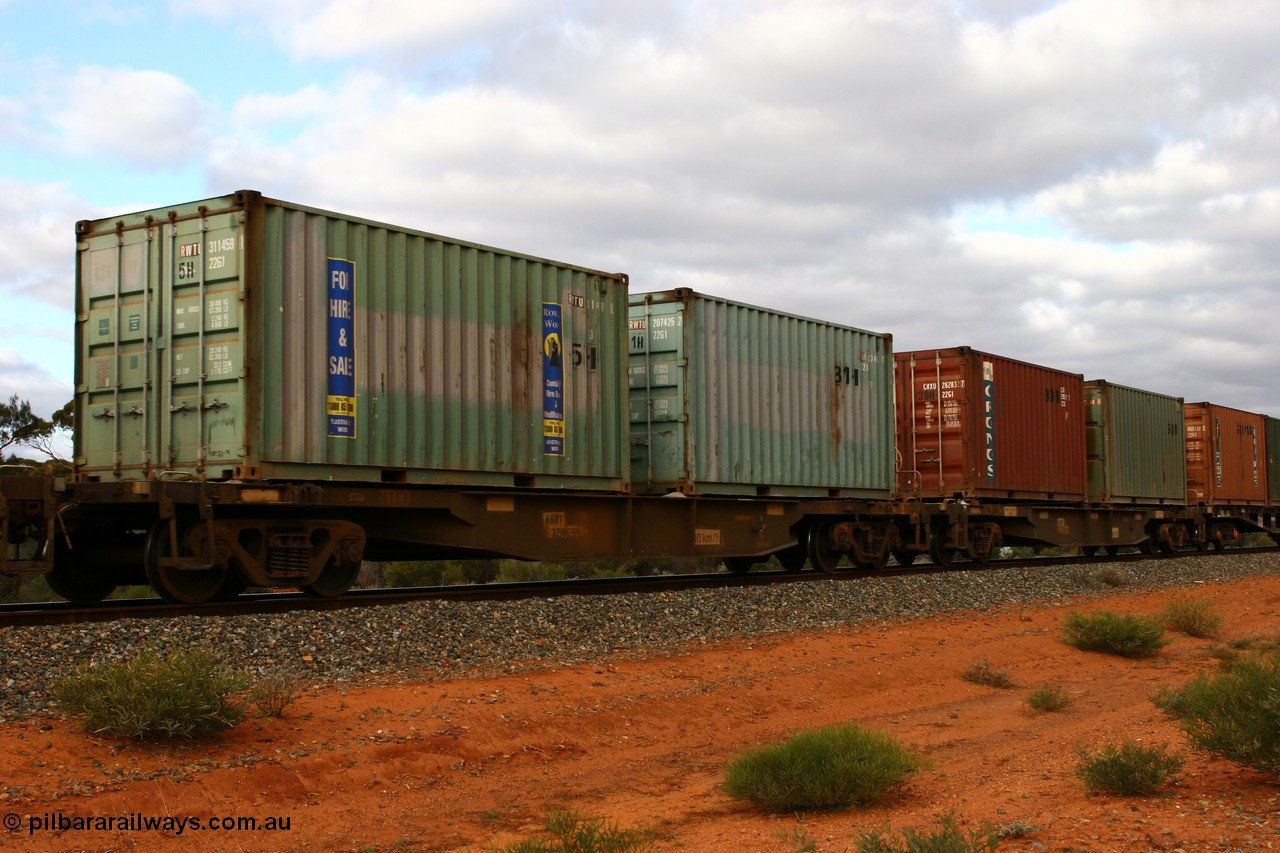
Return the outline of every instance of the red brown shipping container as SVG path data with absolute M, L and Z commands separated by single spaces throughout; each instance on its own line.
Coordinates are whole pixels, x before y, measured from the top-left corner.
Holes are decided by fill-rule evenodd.
M 1185 441 L 1187 461 L 1188 503 L 1227 506 L 1262 506 L 1268 503 L 1266 467 L 1266 433 L 1264 416 L 1203 402 L 1185 404 Z
M 899 487 L 903 494 L 924 497 L 983 497 L 1064 502 L 1083 502 L 1086 488 L 1083 376 L 962 348 L 896 353 L 896 370 L 900 467 Z

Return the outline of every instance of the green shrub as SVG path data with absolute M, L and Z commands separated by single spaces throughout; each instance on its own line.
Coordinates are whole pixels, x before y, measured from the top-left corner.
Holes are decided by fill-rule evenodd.
M 388 587 L 403 587 L 436 586 L 461 583 L 464 579 L 463 568 L 459 561 L 443 560 L 439 561 L 398 561 L 387 564 L 383 571 L 383 579 Z
M 923 766 L 923 761 L 884 733 L 847 724 L 798 733 L 783 743 L 750 750 L 735 757 L 728 767 L 724 788 L 729 796 L 754 803 L 774 812 L 838 809 L 866 805 L 883 799 L 903 783 L 908 775 Z
M 1001 837 L 999 831 L 985 825 L 979 830 L 962 830 L 954 814 L 949 813 L 939 818 L 936 830 L 903 829 L 899 840 L 888 838 L 885 830 L 875 830 L 861 833 L 855 841 L 855 848 L 858 853 L 995 853 Z
M 1121 570 L 1113 566 L 1090 566 L 1086 565 L 1076 567 L 1069 571 L 1069 576 L 1073 582 L 1082 587 L 1088 589 L 1121 588 L 1131 583 L 1129 577 Z
M 1044 685 L 1033 691 L 1026 699 L 1029 706 L 1034 710 L 1048 712 L 1062 710 L 1070 706 L 1071 700 L 1063 688 L 1055 685 Z
M 1128 585 L 1130 581 L 1128 575 L 1115 567 L 1106 567 L 1098 570 L 1095 575 L 1097 582 L 1106 587 L 1118 588 L 1123 587 Z
M 494 582 L 499 577 L 501 569 L 501 561 L 496 559 L 474 559 L 460 561 L 459 566 L 464 581 L 473 584 L 486 584 Z
M 1258 637 L 1252 637 L 1233 640 L 1226 647 L 1215 645 L 1208 650 L 1208 655 L 1218 661 L 1218 667 L 1223 670 L 1230 670 L 1250 652 L 1267 655 L 1280 652 L 1280 641 L 1263 639 Z
M 1003 669 L 995 669 L 987 660 L 979 660 L 970 665 L 961 676 L 964 680 L 980 685 L 1005 689 L 1012 688 L 1016 686 L 1008 671 Z
M 505 559 L 500 561 L 500 572 L 498 580 L 505 583 L 556 580 L 566 579 L 566 566 L 562 563 L 545 563 Z
M 1223 621 L 1221 615 L 1217 614 L 1207 599 L 1195 599 L 1182 593 L 1176 597 L 1165 607 L 1160 616 L 1161 621 L 1170 630 L 1198 638 L 1207 638 L 1217 636 Z
M 648 833 L 637 830 L 624 830 L 601 818 L 584 819 L 573 812 L 561 810 L 551 810 L 544 816 L 544 828 L 551 837 L 527 839 L 498 849 L 504 853 L 628 853 L 653 850 L 653 843 Z
M 576 560 L 563 563 L 563 577 L 577 579 L 627 577 L 632 575 L 626 561 L 608 560 Z
M 1083 650 L 1105 652 L 1131 658 L 1150 657 L 1170 642 L 1163 635 L 1163 627 L 1158 620 L 1130 614 L 1118 614 L 1107 611 L 1101 611 L 1087 616 L 1076 612 L 1069 614 L 1065 622 L 1063 640 L 1069 644 Z
M 61 598 L 55 594 L 48 585 L 44 575 L 21 575 L 13 578 L 0 576 L 0 602 L 27 602 L 57 600 Z
M 1228 671 L 1209 676 L 1201 675 L 1179 689 L 1160 691 L 1153 701 L 1173 717 L 1177 718 L 1193 747 L 1213 756 L 1230 760 L 1269 774 L 1280 776 L 1280 653 L 1245 655 Z
M 1235 666 L 1243 656 L 1243 652 L 1235 648 L 1215 645 L 1209 649 L 1207 653 L 1209 657 L 1217 660 L 1219 669 L 1225 670 L 1229 670 Z
M 284 710 L 294 699 L 301 683 L 300 676 L 292 672 L 280 670 L 271 672 L 257 678 L 251 687 L 248 701 L 254 705 L 259 716 L 281 716 Z
M 154 588 L 149 585 L 144 584 L 142 585 L 130 585 L 117 587 L 107 598 L 117 600 L 149 598 L 158 598 L 159 595 Z
M 85 731 L 143 740 L 156 737 L 195 738 L 210 735 L 236 725 L 244 716 L 245 704 L 240 694 L 248 684 L 247 676 L 224 665 L 212 655 L 198 650 L 176 652 L 166 657 L 146 651 L 129 660 L 80 670 L 54 683 L 52 692 L 56 702 L 70 713 L 83 718 Z
M 779 829 L 775 830 L 775 835 L 781 843 L 788 846 L 798 853 L 817 853 L 818 849 L 816 841 L 800 828 L 793 828 L 789 831 Z
M 999 827 L 997 832 L 1000 839 L 1019 839 L 1028 837 L 1039 831 L 1040 827 L 1021 820 L 1016 820 L 1008 824 Z
M 600 560 L 586 562 L 582 567 L 575 565 L 565 570 L 569 572 L 573 572 L 582 577 L 593 578 L 611 578 L 630 577 L 634 576 L 629 564 L 625 561 Z
M 1120 795 L 1150 795 L 1183 768 L 1184 761 L 1180 756 L 1168 753 L 1168 744 L 1146 746 L 1133 740 L 1125 740 L 1120 745 L 1107 747 L 1094 757 L 1082 752 L 1082 761 L 1076 771 L 1088 793 L 1108 793 Z

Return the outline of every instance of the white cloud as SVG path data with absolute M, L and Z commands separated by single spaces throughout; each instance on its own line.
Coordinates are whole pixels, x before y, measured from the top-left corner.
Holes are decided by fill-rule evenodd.
M 455 44 L 482 40 L 501 32 L 521 29 L 545 13 L 543 5 L 522 0 L 473 0 L 463 3 L 425 3 L 418 0 L 366 0 L 356 3 L 335 0 L 324 4 L 311 15 L 298 21 L 288 38 L 294 56 L 331 58 L 385 52 L 402 55 L 444 50 L 447 54 Z
M 73 302 L 74 283 L 75 239 L 74 225 L 88 207 L 61 184 L 30 184 L 0 175 L 0 293 L 26 296 L 69 308 Z
M 66 80 L 63 102 L 53 113 L 50 120 L 59 135 L 59 143 L 72 153 L 105 155 L 142 169 L 164 168 L 184 165 L 204 147 L 208 132 L 206 107 L 197 92 L 179 77 L 162 71 L 89 66 L 80 68 Z
M 1280 246 L 1273 237 L 1280 204 L 1280 17 L 1262 0 L 1168 3 L 1163 0 L 865 0 L 676 0 L 639 4 L 489 0 L 451 6 L 378 0 L 214 0 L 180 9 L 211 24 L 252 19 L 297 60 L 296 69 L 324 69 L 305 85 L 274 87 L 263 77 L 221 116 L 172 69 L 134 72 L 87 69 L 66 105 L 52 111 L 70 146 L 156 167 L 196 158 L 216 192 L 250 186 L 276 196 L 632 274 L 635 289 L 695 285 L 732 297 L 893 333 L 903 348 L 964 344 L 1170 393 L 1209 398 L 1229 388 L 1236 405 L 1280 412 L 1280 380 L 1259 366 L 1280 361 L 1280 347 L 1256 320 L 1280 311 Z M 0 112 L 49 113 L 10 98 Z M 1248 368 L 1257 375 L 1237 388 L 1223 378 Z
M 29 111 L 27 105 L 20 99 L 16 97 L 0 96 L 0 140 L 16 142 L 25 142 L 28 136 L 25 129 L 29 122 Z
M 47 418 L 72 398 L 74 391 L 72 384 L 64 378 L 51 375 L 46 365 L 35 363 L 12 349 L 0 347 L 0 397 L 5 403 L 14 393 L 22 400 L 30 401 L 34 414 Z

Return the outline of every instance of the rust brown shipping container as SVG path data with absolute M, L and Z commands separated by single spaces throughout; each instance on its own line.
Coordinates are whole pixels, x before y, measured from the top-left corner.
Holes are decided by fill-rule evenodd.
M 896 353 L 897 414 L 899 438 L 899 488 L 904 495 L 924 497 L 975 497 L 1071 503 L 1084 501 L 1086 485 L 1083 376 L 961 347 Z
M 1188 503 L 1194 505 L 1227 506 L 1261 506 L 1268 505 L 1266 431 L 1265 416 L 1205 402 L 1185 404 Z

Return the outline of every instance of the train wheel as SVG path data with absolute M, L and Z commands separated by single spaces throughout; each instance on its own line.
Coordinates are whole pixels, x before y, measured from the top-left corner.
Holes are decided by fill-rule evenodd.
M 889 549 L 885 549 L 881 554 L 872 560 L 865 562 L 858 563 L 859 568 L 864 569 L 877 570 L 885 568 L 888 564 L 891 553 Z
M 843 553 L 830 546 L 829 525 L 818 524 L 810 529 L 808 540 L 808 549 L 809 559 L 815 569 L 834 574 L 838 569 Z
M 54 547 L 54 564 L 45 577 L 50 588 L 58 595 L 75 604 L 92 604 L 102 601 L 114 591 L 117 585 L 114 577 L 104 569 L 85 545 L 69 549 L 63 536 L 56 535 Z
M 902 566 L 908 566 L 913 564 L 920 555 L 920 553 L 915 551 L 909 551 L 898 549 L 892 549 L 891 554 L 896 562 Z
M 1120 552 L 1120 546 L 1116 545 L 1109 545 L 1103 547 L 1107 555 L 1112 556 L 1117 556 Z
M 147 538 L 144 556 L 144 564 L 148 580 L 163 599 L 175 604 L 199 604 L 210 600 L 217 596 L 227 580 L 227 571 L 215 567 L 206 569 L 185 569 L 161 564 L 161 560 L 176 556 L 203 559 L 208 559 L 193 551 L 189 543 L 194 533 L 194 525 L 184 524 L 180 518 L 177 523 L 178 549 L 175 555 L 168 521 L 161 520 L 152 527 Z
M 725 568 L 729 573 L 737 575 L 743 575 L 748 574 L 755 562 L 754 558 L 744 557 L 725 557 L 722 561 Z
M 942 542 L 942 535 L 943 531 L 939 531 L 931 538 L 929 551 L 932 562 L 937 565 L 946 566 L 952 563 L 957 552 L 957 549 Z
M 1099 546 L 1088 545 L 1090 546 L 1082 546 L 1081 549 L 1083 556 L 1088 557 L 1094 557 L 1099 551 Z
M 246 583 L 235 571 L 228 569 L 224 582 L 214 597 L 217 601 L 234 601 L 247 587 Z
M 804 547 L 800 545 L 797 545 L 786 549 L 776 554 L 779 563 L 786 572 L 799 572 L 803 570 L 807 561 L 807 553 Z
M 312 597 L 327 598 L 336 598 L 346 593 L 354 582 L 360 568 L 360 562 L 342 563 L 332 558 L 313 583 L 300 587 L 305 594 Z

